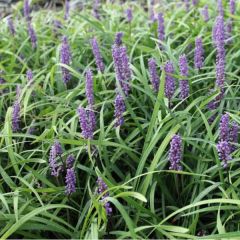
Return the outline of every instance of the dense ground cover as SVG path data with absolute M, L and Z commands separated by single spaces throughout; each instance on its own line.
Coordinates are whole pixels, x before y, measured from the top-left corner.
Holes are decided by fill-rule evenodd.
M 68 11 L 68 5 L 64 11 L 44 10 L 32 13 L 33 4 L 29 6 L 20 2 L 16 7 L 11 18 L 2 19 L 0 27 L 0 92 L 0 157 L 0 236 L 4 238 L 86 238 L 90 239 L 105 238 L 129 238 L 202 239 L 239 238 L 239 208 L 240 204 L 239 189 L 239 168 L 240 154 L 238 141 L 240 68 L 239 31 L 240 25 L 239 2 L 227 1 L 197 1 L 173 2 L 169 1 L 129 2 L 121 4 L 117 1 L 96 4 L 75 5 Z

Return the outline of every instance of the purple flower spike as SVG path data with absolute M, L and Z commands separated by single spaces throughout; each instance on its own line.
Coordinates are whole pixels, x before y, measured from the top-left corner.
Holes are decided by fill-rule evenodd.
M 126 11 L 126 17 L 128 22 L 130 23 L 131 22 L 133 18 L 132 9 L 130 8 L 129 7 Z
M 172 75 L 174 74 L 174 67 L 172 63 L 173 62 L 168 61 L 165 65 L 164 69 L 166 74 L 165 85 L 165 95 L 168 99 L 170 101 L 173 96 L 175 89 L 175 79 Z
M 225 38 L 224 27 L 224 21 L 223 16 L 219 16 L 216 18 L 215 25 L 213 27 L 213 41 L 217 48 L 219 48 L 223 47 Z
M 108 189 L 108 188 L 106 184 L 101 177 L 98 177 L 97 182 L 98 187 L 96 191 L 98 195 L 104 194 L 103 195 L 101 198 L 100 203 L 101 201 L 104 205 L 104 207 L 106 210 L 107 215 L 111 215 L 112 211 L 112 208 L 109 202 L 108 202 L 104 199 L 109 196 L 109 193 L 105 191 L 109 190 Z
M 233 16 L 235 14 L 236 8 L 235 0 L 230 0 L 229 3 L 230 12 Z
M 114 108 L 115 108 L 114 112 L 114 116 L 116 121 L 115 123 L 115 127 L 122 126 L 124 124 L 124 120 L 123 113 L 124 113 L 126 109 L 123 97 L 118 93 L 117 93 L 114 104 Z
M 105 68 L 101 54 L 99 48 L 98 43 L 96 38 L 94 38 L 89 42 L 91 42 L 92 50 L 92 51 L 94 55 L 97 67 L 99 71 L 103 73 Z
M 165 39 L 165 31 L 164 22 L 164 18 L 162 13 L 159 13 L 158 16 L 158 38 L 162 43 Z
M 18 100 L 17 99 L 14 103 L 13 107 L 12 118 L 12 128 L 13 132 L 16 132 L 20 130 L 20 104 Z
M 86 72 L 86 77 L 85 75 L 86 81 L 86 85 L 85 83 L 86 88 L 85 86 L 86 95 L 88 102 L 89 105 L 92 106 L 94 105 L 94 100 L 93 85 L 93 77 L 92 72 L 89 68 Z
M 218 0 L 217 7 L 218 7 L 218 11 L 219 15 L 224 16 L 224 11 L 222 3 L 222 0 Z
M 119 46 L 122 45 L 122 41 L 123 33 L 121 32 L 117 32 L 115 36 L 115 43 L 114 41 L 115 45 Z
M 24 3 L 24 16 L 28 22 L 29 21 L 31 20 L 30 15 L 30 10 L 31 12 L 30 7 L 29 0 L 25 0 Z
M 149 70 L 150 80 L 152 84 L 154 92 L 158 92 L 159 88 L 159 77 L 157 72 L 157 68 L 156 61 L 152 58 L 148 60 L 148 66 Z
M 69 19 L 70 5 L 70 1 L 68 0 L 66 0 L 65 5 L 65 12 L 64 19 L 67 20 Z
M 237 143 L 238 143 L 238 137 L 239 125 L 234 121 L 231 126 L 230 131 L 229 137 L 231 144 L 231 152 L 233 152 L 238 148 L 234 145 Z
M 15 33 L 15 28 L 11 17 L 9 17 L 7 18 L 8 28 L 10 32 L 14 37 Z
M 194 59 L 194 64 L 196 69 L 201 69 L 203 66 L 203 62 L 204 58 L 203 56 L 204 52 L 203 48 L 202 41 L 201 37 L 197 37 L 199 38 L 196 38 L 195 44 Z
M 66 184 L 65 188 L 65 192 L 68 196 L 69 195 L 73 193 L 76 192 L 76 177 L 75 172 L 73 168 L 69 168 L 71 169 L 67 169 L 67 172 L 65 180 L 65 184 Z
M 217 145 L 217 149 L 220 160 L 223 162 L 223 167 L 226 168 L 228 164 L 228 160 L 229 161 L 232 159 L 230 155 L 231 153 L 231 151 L 229 143 L 226 141 L 221 140 Z
M 209 20 L 209 14 L 208 9 L 208 5 L 206 5 L 203 7 L 202 14 L 205 22 L 208 22 Z
M 131 72 L 129 64 L 129 60 L 127 54 L 127 50 L 125 46 L 119 46 L 115 44 L 112 49 L 112 54 L 114 62 L 114 66 L 116 75 L 116 77 L 120 85 L 126 96 L 128 96 L 130 91 L 130 87 L 129 82 L 131 79 Z
M 149 13 L 150 17 L 150 21 L 153 23 L 157 20 L 155 14 L 153 6 L 150 6 Z
M 186 12 L 189 12 L 190 6 L 190 0 L 183 0 L 185 4 L 185 8 Z
M 61 63 L 66 65 L 70 65 L 71 59 L 71 54 L 70 49 L 67 38 L 65 35 L 62 40 L 61 50 L 60 51 L 60 59 Z M 71 77 L 69 70 L 64 67 L 61 67 L 62 72 L 62 76 L 64 84 L 66 84 L 70 81 Z
M 57 177 L 59 176 L 59 174 L 62 170 L 62 165 L 57 163 L 57 157 L 60 156 L 61 156 L 62 152 L 62 148 L 59 142 L 57 141 L 55 141 L 53 145 L 51 147 L 49 158 L 49 166 L 51 171 L 51 175 Z
M 89 109 L 87 110 L 82 107 L 79 107 L 77 111 L 79 118 L 81 128 L 83 137 L 85 139 L 93 139 L 93 135 L 96 124 L 96 121 L 94 111 L 91 109 Z
M 100 1 L 99 0 L 95 0 L 93 7 L 93 16 L 97 19 L 99 20 L 100 18 L 99 9 L 100 5 Z
M 75 159 L 73 155 L 74 154 L 72 154 L 68 156 L 66 160 L 66 167 L 68 168 L 72 168 L 75 161 Z
M 225 115 L 222 115 L 219 126 L 220 133 L 219 135 L 219 139 L 223 141 L 229 141 L 229 130 L 230 132 L 229 125 L 229 115 L 227 114 L 223 114 Z
M 170 147 L 169 156 L 170 165 L 169 169 L 171 170 L 175 170 L 177 171 L 182 170 L 182 168 L 180 164 L 180 162 L 182 158 L 182 140 L 180 136 L 178 135 L 174 135 L 170 143 Z
M 35 49 L 37 46 L 37 37 L 34 29 L 31 23 L 32 22 L 28 22 L 28 33 L 32 44 L 32 48 Z
M 186 55 L 184 54 L 179 57 L 179 66 L 180 72 L 182 77 L 187 78 L 188 74 L 188 65 Z M 188 97 L 189 95 L 189 84 L 187 79 L 184 79 L 180 80 L 180 95 L 182 100 Z
M 28 82 L 31 83 L 33 78 L 33 74 L 31 70 L 27 70 L 27 73 L 26 74 Z

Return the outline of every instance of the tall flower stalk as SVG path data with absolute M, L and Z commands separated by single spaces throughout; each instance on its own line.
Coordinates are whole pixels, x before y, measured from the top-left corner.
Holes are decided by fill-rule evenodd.
M 94 54 L 96 64 L 99 71 L 103 73 L 105 68 L 102 57 L 100 51 L 98 43 L 96 38 L 94 38 L 90 40 L 92 48 L 93 56 Z
M 169 157 L 170 165 L 169 169 L 178 171 L 182 170 L 182 168 L 180 164 L 180 162 L 182 158 L 182 140 L 180 136 L 178 135 L 174 135 L 170 143 Z
M 64 36 L 62 40 L 62 42 L 60 52 L 60 59 L 61 63 L 69 66 L 71 61 L 71 56 L 70 47 L 66 36 Z M 61 67 L 62 73 L 62 78 L 65 85 L 70 81 L 71 77 L 69 70 L 63 66 Z
M 182 79 L 180 81 L 180 95 L 182 100 L 183 100 L 189 96 L 189 89 L 188 76 L 188 66 L 187 59 L 185 54 L 184 54 L 179 57 L 179 66 L 180 72 Z

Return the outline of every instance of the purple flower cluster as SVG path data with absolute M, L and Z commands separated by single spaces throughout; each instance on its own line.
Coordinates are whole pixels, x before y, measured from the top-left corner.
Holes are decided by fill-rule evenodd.
M 199 1 L 200 0 L 192 0 L 192 2 L 193 6 L 194 6 L 198 5 Z
M 29 83 L 32 83 L 33 75 L 32 71 L 29 69 L 28 71 L 27 69 L 26 77 L 27 75 L 27 79 Z
M 29 21 L 31 20 L 30 13 L 31 12 L 30 7 L 29 0 L 25 0 L 24 3 L 24 16 L 28 22 Z
M 165 29 L 164 22 L 164 18 L 162 13 L 159 13 L 158 16 L 158 38 L 162 43 L 165 39 Z
M 116 120 L 115 124 L 115 128 L 116 127 L 120 126 L 124 124 L 124 120 L 123 113 L 124 113 L 126 109 L 125 105 L 124 100 L 120 93 L 117 93 L 116 96 L 114 103 L 114 116 Z
M 93 5 L 93 16 L 97 19 L 99 20 L 100 19 L 100 15 L 98 10 L 99 10 L 100 5 L 100 1 L 99 0 L 95 0 L 94 4 Z
M 230 12 L 233 16 L 235 13 L 236 9 L 236 5 L 235 0 L 230 0 L 229 3 Z
M 89 108 L 90 109 L 86 109 L 82 107 L 79 107 L 77 111 L 79 118 L 81 128 L 83 137 L 85 139 L 93 139 L 93 135 L 96 125 L 95 113 L 94 113 L 93 109 Z
M 188 66 L 187 59 L 185 54 L 184 54 L 179 57 L 179 67 L 181 75 L 183 78 L 187 78 L 188 76 Z M 180 95 L 182 100 L 188 97 L 189 95 L 189 84 L 187 79 L 184 79 L 180 80 Z
M 159 77 L 157 71 L 157 66 L 156 61 L 152 58 L 151 57 L 148 61 L 148 66 L 150 78 L 150 80 L 152 84 L 154 92 L 158 92 L 159 88 L 159 80 L 160 82 Z
M 229 116 L 226 112 L 226 114 L 222 115 L 219 126 L 219 141 L 217 145 L 217 149 L 218 151 L 219 157 L 223 163 L 224 168 L 228 167 L 227 166 L 228 161 L 231 160 L 231 153 L 235 151 L 236 149 L 235 143 L 236 144 L 238 140 L 238 131 L 239 127 L 237 123 L 233 121 L 231 125 L 230 122 Z
M 93 78 L 92 71 L 89 69 L 87 69 L 85 78 L 86 80 L 85 88 L 87 100 L 88 100 L 88 105 L 92 107 L 94 104 L 94 99 L 93 84 Z
M 94 38 L 89 42 L 91 42 L 92 50 L 92 51 L 94 55 L 97 67 L 99 71 L 103 73 L 105 68 L 101 54 L 99 48 L 98 43 L 96 38 Z
M 208 22 L 209 20 L 209 14 L 208 9 L 208 5 L 204 5 L 203 9 L 202 10 L 202 14 L 205 22 Z
M 34 49 L 37 47 L 37 37 L 34 29 L 30 21 L 28 23 L 28 32 L 31 42 L 33 50 Z
M 112 54 L 114 62 L 114 66 L 116 75 L 116 77 L 122 89 L 126 96 L 130 95 L 129 94 L 130 88 L 129 82 L 131 78 L 131 72 L 129 64 L 129 60 L 127 54 L 127 50 L 125 46 L 114 44 L 112 48 Z
M 122 45 L 122 41 L 123 33 L 121 32 L 117 32 L 115 36 L 115 42 L 114 40 L 115 45 L 119 46 Z
M 222 115 L 219 126 L 220 134 L 219 136 L 220 140 L 225 141 L 229 141 L 229 116 L 226 112 L 226 114 Z
M 72 168 L 75 161 L 74 155 L 72 154 L 71 154 L 67 157 L 66 162 L 66 167 L 68 168 Z
M 189 12 L 190 6 L 190 0 L 183 0 L 184 4 L 185 4 L 185 8 L 186 12 Z
M 62 43 L 60 51 L 60 59 L 61 63 L 66 65 L 70 65 L 71 59 L 71 54 L 70 49 L 67 38 L 65 35 L 62 40 Z M 66 84 L 70 81 L 71 77 L 69 70 L 64 67 L 61 67 L 62 72 L 62 76 L 64 84 Z
M 168 99 L 170 101 L 174 93 L 175 89 L 175 78 L 173 77 L 174 71 L 174 67 L 172 63 L 173 62 L 168 61 L 165 65 L 164 69 L 166 74 L 165 81 L 165 95 Z
M 59 174 L 62 170 L 62 165 L 57 163 L 57 157 L 61 156 L 63 151 L 62 152 L 62 148 L 59 142 L 57 141 L 55 141 L 53 145 L 51 147 L 49 158 L 49 166 L 51 171 L 51 175 L 57 177 L 59 176 Z
M 53 30 L 54 34 L 57 34 L 58 30 L 62 28 L 63 27 L 61 22 L 60 21 L 55 19 L 53 22 Z
M 18 99 L 14 102 L 12 116 L 12 128 L 13 132 L 17 132 L 20 128 L 20 103 Z
M 69 195 L 76 191 L 76 177 L 75 172 L 73 168 L 69 168 L 68 167 L 67 172 L 65 179 L 65 192 L 68 196 Z
M 196 69 L 201 69 L 203 67 L 204 53 L 202 41 L 202 39 L 203 38 L 200 37 L 196 38 L 195 43 L 194 60 L 194 65 Z
M 228 164 L 228 160 L 229 161 L 231 160 L 231 156 L 230 155 L 231 151 L 229 143 L 226 141 L 221 140 L 217 145 L 217 149 L 219 156 L 220 159 L 223 163 L 223 167 L 226 168 Z
M 182 140 L 180 136 L 178 135 L 174 135 L 170 143 L 169 157 L 170 165 L 169 169 L 171 170 L 175 170 L 177 171 L 182 170 L 182 168 L 180 164 L 180 162 L 182 158 Z
M 7 18 L 8 28 L 9 30 L 12 35 L 14 36 L 16 32 L 15 33 L 15 28 L 11 17 L 9 17 Z
M 133 18 L 132 9 L 130 8 L 129 7 L 126 11 L 126 17 L 128 22 L 130 23 L 131 22 Z
M 101 177 L 98 177 L 97 182 L 97 184 L 98 186 L 96 191 L 98 195 L 102 195 L 100 200 L 104 205 L 104 207 L 106 210 L 107 215 L 111 215 L 112 213 L 112 208 L 109 202 L 107 200 L 106 202 L 106 197 L 110 196 L 109 195 L 109 192 L 107 192 L 108 188 L 106 184 Z

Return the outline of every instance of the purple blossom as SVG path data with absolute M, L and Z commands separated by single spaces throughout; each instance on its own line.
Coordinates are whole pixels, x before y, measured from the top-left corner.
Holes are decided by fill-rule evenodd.
M 229 130 L 230 132 L 229 125 L 229 115 L 227 114 L 223 114 L 225 115 L 222 115 L 219 126 L 220 133 L 219 135 L 219 139 L 222 141 L 229 141 Z
M 237 143 L 238 143 L 238 135 L 239 125 L 234 121 L 231 126 L 230 128 L 229 139 L 229 140 L 231 144 L 231 152 L 233 152 L 238 148 L 234 145 Z
M 62 40 L 62 43 L 60 51 L 60 59 L 61 63 L 66 65 L 70 65 L 71 59 L 71 54 L 70 49 L 67 38 L 65 35 Z M 62 76 L 64 84 L 66 84 L 70 81 L 71 77 L 70 73 L 68 69 L 64 67 L 61 67 L 62 72 Z
M 65 192 L 68 196 L 69 195 L 73 193 L 76 192 L 76 177 L 75 172 L 73 168 L 69 168 L 71 169 L 67 169 L 67 173 L 65 178 L 65 182 L 66 186 L 65 187 Z
M 209 20 L 209 14 L 208 9 L 208 5 L 204 5 L 203 9 L 202 10 L 202 14 L 205 22 L 208 22 Z
M 94 55 L 97 67 L 99 71 L 103 73 L 105 68 L 101 54 L 99 48 L 98 43 L 96 38 L 94 38 L 89 42 L 91 42 L 92 50 L 92 51 Z
M 131 22 L 133 18 L 132 9 L 130 8 L 129 7 L 126 11 L 126 17 L 128 22 L 130 23 Z
M 202 39 L 203 38 L 199 37 L 197 39 L 196 37 L 195 43 L 194 60 L 194 64 L 196 69 L 201 69 L 203 67 L 203 63 L 204 57 L 203 58 L 204 53 L 202 41 Z
M 115 127 L 116 127 L 120 126 L 124 124 L 124 120 L 123 113 L 124 113 L 126 109 L 123 97 L 118 93 L 117 93 L 114 103 L 114 108 L 115 108 L 114 112 L 114 116 L 116 121 L 115 123 Z
M 26 71 L 28 72 L 26 74 L 28 82 L 32 83 L 33 75 L 32 71 L 30 69 Z
M 107 192 L 108 188 L 106 184 L 101 177 L 98 177 L 97 182 L 97 184 L 98 186 L 96 191 L 98 195 L 102 195 L 101 198 L 100 203 L 101 201 L 104 205 L 104 207 L 106 210 L 107 215 L 111 215 L 112 213 L 112 208 L 109 202 L 106 201 L 106 197 L 110 196 L 109 195 L 109 192 Z
M 24 16 L 28 22 L 29 21 L 31 20 L 30 15 L 30 10 L 31 12 L 30 7 L 29 0 L 25 0 L 24 3 Z
M 184 54 L 179 57 L 179 66 L 180 72 L 182 77 L 186 78 L 188 75 L 188 66 L 187 59 L 185 54 Z M 182 100 L 188 97 L 189 95 L 189 84 L 187 79 L 181 79 L 180 82 L 180 95 Z
M 166 74 L 165 81 L 165 95 L 169 100 L 169 102 L 172 97 L 174 93 L 175 89 L 175 79 L 172 75 L 174 74 L 174 67 L 172 63 L 173 62 L 168 61 L 165 65 L 164 69 Z
M 232 159 L 230 155 L 231 153 L 231 151 L 229 143 L 226 141 L 221 140 L 217 145 L 217 149 L 220 160 L 223 162 L 223 167 L 226 168 L 228 164 L 228 160 L 229 161 Z
M 200 0 L 192 0 L 192 2 L 193 6 L 194 6 L 198 5 L 199 1 Z
M 115 43 L 114 41 L 115 45 L 119 46 L 122 45 L 122 41 L 123 33 L 121 32 L 117 32 L 115 36 Z
M 235 14 L 236 8 L 235 0 L 230 0 L 229 3 L 230 12 L 233 16 Z
M 150 6 L 149 12 L 150 16 L 150 18 L 151 22 L 155 22 L 157 20 L 155 14 L 153 6 Z
M 216 18 L 215 25 L 213 27 L 213 31 L 212 33 L 213 37 L 213 41 L 217 48 L 222 48 L 224 45 L 225 35 L 224 31 L 225 33 L 224 26 L 224 20 L 223 16 L 219 16 Z
M 93 135 L 96 124 L 96 121 L 94 111 L 91 109 L 86 110 L 85 108 L 81 107 L 79 107 L 77 111 L 79 118 L 81 128 L 83 137 L 85 139 L 93 139 Z
M 185 4 L 185 8 L 186 12 L 189 12 L 190 6 L 190 0 L 183 0 L 183 1 Z
M 222 0 L 218 0 L 217 5 L 219 15 L 224 16 L 224 11 L 222 3 Z
M 86 77 L 85 75 L 86 82 L 85 87 L 86 95 L 88 102 L 88 103 L 90 106 L 94 105 L 94 100 L 93 85 L 93 77 L 92 72 L 89 68 L 86 72 Z
M 64 19 L 67 20 L 68 20 L 69 16 L 70 8 L 70 2 L 71 1 L 67 0 L 65 2 L 65 10 Z
M 152 84 L 154 92 L 158 92 L 159 88 L 159 77 L 157 72 L 157 68 L 156 61 L 152 58 L 151 57 L 148 61 L 148 65 L 150 78 L 150 81 Z
M 37 46 L 37 37 L 34 29 L 31 23 L 32 22 L 28 22 L 28 33 L 32 44 L 32 48 L 35 49 Z
M 56 35 L 58 31 L 58 30 L 62 28 L 63 28 L 62 23 L 58 20 L 55 19 L 53 22 L 53 31 Z
M 14 37 L 15 33 L 15 28 L 11 17 L 9 17 L 7 18 L 8 28 L 10 32 Z
M 74 154 L 71 154 L 67 157 L 66 162 L 66 166 L 68 169 L 72 168 L 75 161 L 75 159 L 73 155 Z
M 165 31 L 164 22 L 164 18 L 162 13 L 159 13 L 158 16 L 158 38 L 162 43 L 165 39 Z
M 16 132 L 20 130 L 20 103 L 17 99 L 14 103 L 13 107 L 12 116 L 12 128 L 13 132 Z
M 174 135 L 170 143 L 169 157 L 170 165 L 169 169 L 171 170 L 175 170 L 177 171 L 182 170 L 182 168 L 180 164 L 180 162 L 182 158 L 182 140 L 180 136 L 178 135 Z
M 130 88 L 129 82 L 131 78 L 131 72 L 129 64 L 129 60 L 127 54 L 127 50 L 125 46 L 119 46 L 115 44 L 112 49 L 112 54 L 114 62 L 114 66 L 116 75 L 116 77 L 120 85 L 126 96 L 130 95 L 129 94 Z
M 53 145 L 52 144 L 49 156 L 49 166 L 51 171 L 51 175 L 57 177 L 59 176 L 59 174 L 62 170 L 62 165 L 57 163 L 57 157 L 60 156 L 61 156 L 62 152 L 62 148 L 59 142 L 57 141 L 55 141 Z
M 20 97 L 22 89 L 21 91 L 21 85 L 19 84 L 17 84 L 16 89 L 16 98 L 19 99 Z

